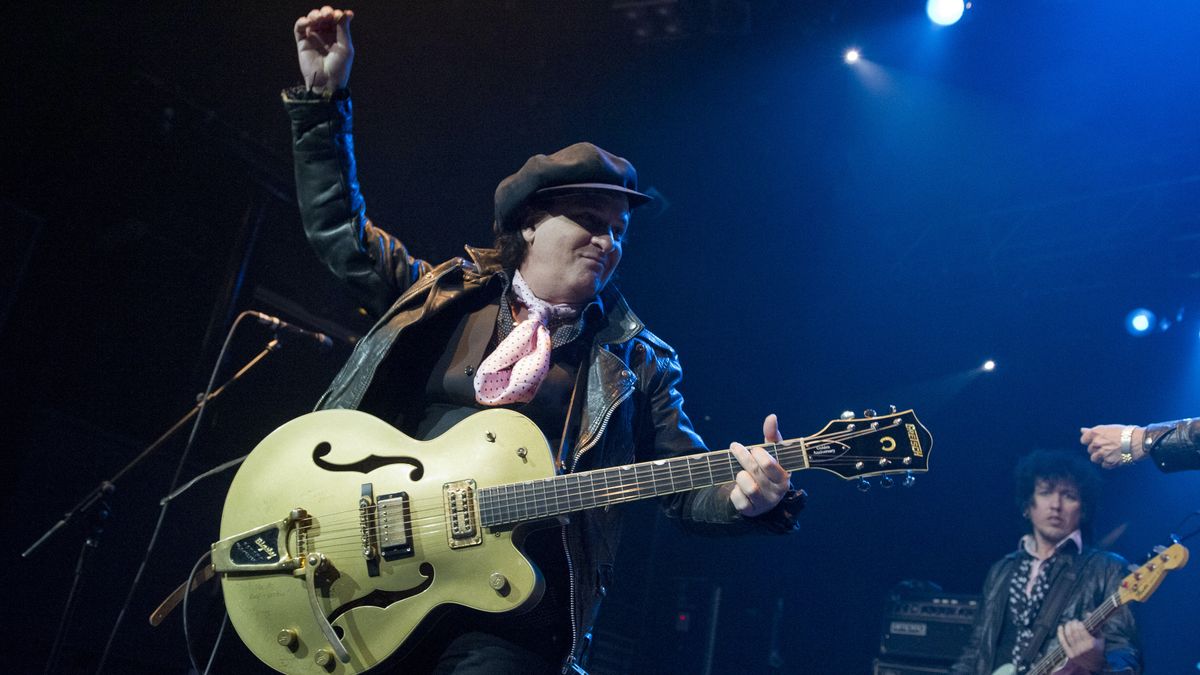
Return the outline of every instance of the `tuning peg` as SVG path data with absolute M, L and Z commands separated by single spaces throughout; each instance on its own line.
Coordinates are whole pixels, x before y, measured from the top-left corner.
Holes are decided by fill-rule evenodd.
M 840 415 L 840 419 L 844 420 L 848 420 L 852 419 L 856 416 L 854 412 L 850 410 L 844 410 Z
M 914 474 L 910 471 L 907 471 L 903 480 L 902 485 L 907 488 L 911 487 L 915 484 L 916 478 Z
M 859 478 L 857 482 L 857 487 L 860 492 L 866 493 L 871 489 L 871 485 L 867 479 L 863 478 Z
M 1129 563 L 1126 568 L 1128 572 L 1135 572 L 1139 570 L 1140 566 L 1134 563 Z
M 893 404 L 889 404 L 890 413 L 892 413 L 893 414 L 897 412 L 897 406 Z
M 862 415 L 866 418 L 872 418 L 876 416 L 877 412 L 873 409 L 865 409 Z
M 1166 551 L 1166 547 L 1161 545 L 1155 545 L 1152 550 L 1156 554 L 1161 554 Z
M 885 475 L 880 480 L 880 486 L 885 489 L 893 487 L 895 483 L 894 479 L 889 475 Z

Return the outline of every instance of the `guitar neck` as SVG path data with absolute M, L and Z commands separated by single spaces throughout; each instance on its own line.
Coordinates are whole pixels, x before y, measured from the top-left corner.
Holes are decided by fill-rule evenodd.
M 1098 628 L 1120 608 L 1122 604 L 1119 593 L 1113 593 L 1094 611 L 1083 621 L 1088 632 L 1094 635 L 1094 631 Z M 1055 648 L 1039 661 L 1028 671 L 1026 675 L 1049 675 L 1063 663 L 1067 657 L 1061 645 L 1056 644 Z
M 480 518 L 483 526 L 498 526 L 544 519 L 576 511 L 643 499 L 722 484 L 733 480 L 742 467 L 729 449 L 719 451 L 564 475 L 538 480 L 483 488 L 478 491 Z M 752 446 L 765 449 L 787 472 L 809 468 L 807 437 L 782 442 Z

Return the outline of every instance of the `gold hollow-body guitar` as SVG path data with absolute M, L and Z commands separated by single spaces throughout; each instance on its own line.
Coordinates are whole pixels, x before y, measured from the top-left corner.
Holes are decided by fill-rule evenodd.
M 1154 557 L 1123 578 L 1118 590 L 1106 598 L 1083 622 L 1088 631 L 1093 634 L 1122 606 L 1134 601 L 1145 602 L 1156 590 L 1168 572 L 1184 566 L 1189 558 L 1188 549 L 1178 542 L 1169 547 L 1156 547 Z M 1028 670 L 1025 675 L 1048 675 L 1063 666 L 1067 660 L 1067 656 L 1061 645 L 1056 644 L 1054 648 Z M 994 670 L 993 675 L 1014 675 L 1016 671 L 1011 662 Z
M 222 513 L 220 540 L 212 545 L 213 566 L 220 575 L 229 617 L 242 640 L 260 660 L 282 673 L 364 673 L 404 647 L 424 618 L 441 606 L 456 605 L 494 614 L 531 608 L 542 595 L 540 574 L 520 550 L 523 528 L 583 510 L 721 484 L 732 480 L 741 467 L 727 450 L 558 476 L 546 439 L 533 422 L 513 410 L 495 409 L 475 413 L 433 441 L 416 441 L 367 413 L 347 410 L 318 411 L 290 421 L 269 435 L 251 452 L 233 480 Z M 933 439 L 911 410 L 834 421 L 812 436 L 763 445 L 787 470 L 822 469 L 848 479 L 904 473 L 906 482 L 926 468 Z

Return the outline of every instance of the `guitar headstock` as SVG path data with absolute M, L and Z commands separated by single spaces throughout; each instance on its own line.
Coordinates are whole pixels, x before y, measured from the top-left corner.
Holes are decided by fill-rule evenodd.
M 897 411 L 893 405 L 891 413 L 880 415 L 869 409 L 859 417 L 848 411 L 837 420 L 830 421 L 820 432 L 804 439 L 810 467 L 830 471 L 848 480 L 859 479 L 861 488 L 866 486 L 865 478 L 878 475 L 889 476 L 883 481 L 891 481 L 891 474 L 905 474 L 904 484 L 911 485 L 913 474 L 928 471 L 928 459 L 932 444 L 932 436 L 917 418 L 913 410 Z
M 1157 588 L 1169 571 L 1184 566 L 1188 559 L 1188 550 L 1181 543 L 1176 543 L 1169 547 L 1156 549 L 1155 556 L 1124 578 L 1118 592 L 1122 604 L 1133 601 L 1144 602 Z

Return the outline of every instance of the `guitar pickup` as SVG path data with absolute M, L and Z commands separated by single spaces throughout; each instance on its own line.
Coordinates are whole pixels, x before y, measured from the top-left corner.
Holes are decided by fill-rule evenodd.
M 221 573 L 278 572 L 300 569 L 302 561 L 291 556 L 286 547 L 287 534 L 298 521 L 308 518 L 306 510 L 297 508 L 292 510 L 286 518 L 226 538 L 211 544 L 212 560 L 215 571 Z
M 377 539 L 381 556 L 385 560 L 390 561 L 412 556 L 414 552 L 409 495 L 405 491 L 381 496 L 377 499 L 376 522 Z
M 476 485 L 474 480 L 450 482 L 443 486 L 444 506 L 449 547 L 453 549 L 476 545 L 483 542 L 479 523 L 476 499 Z

